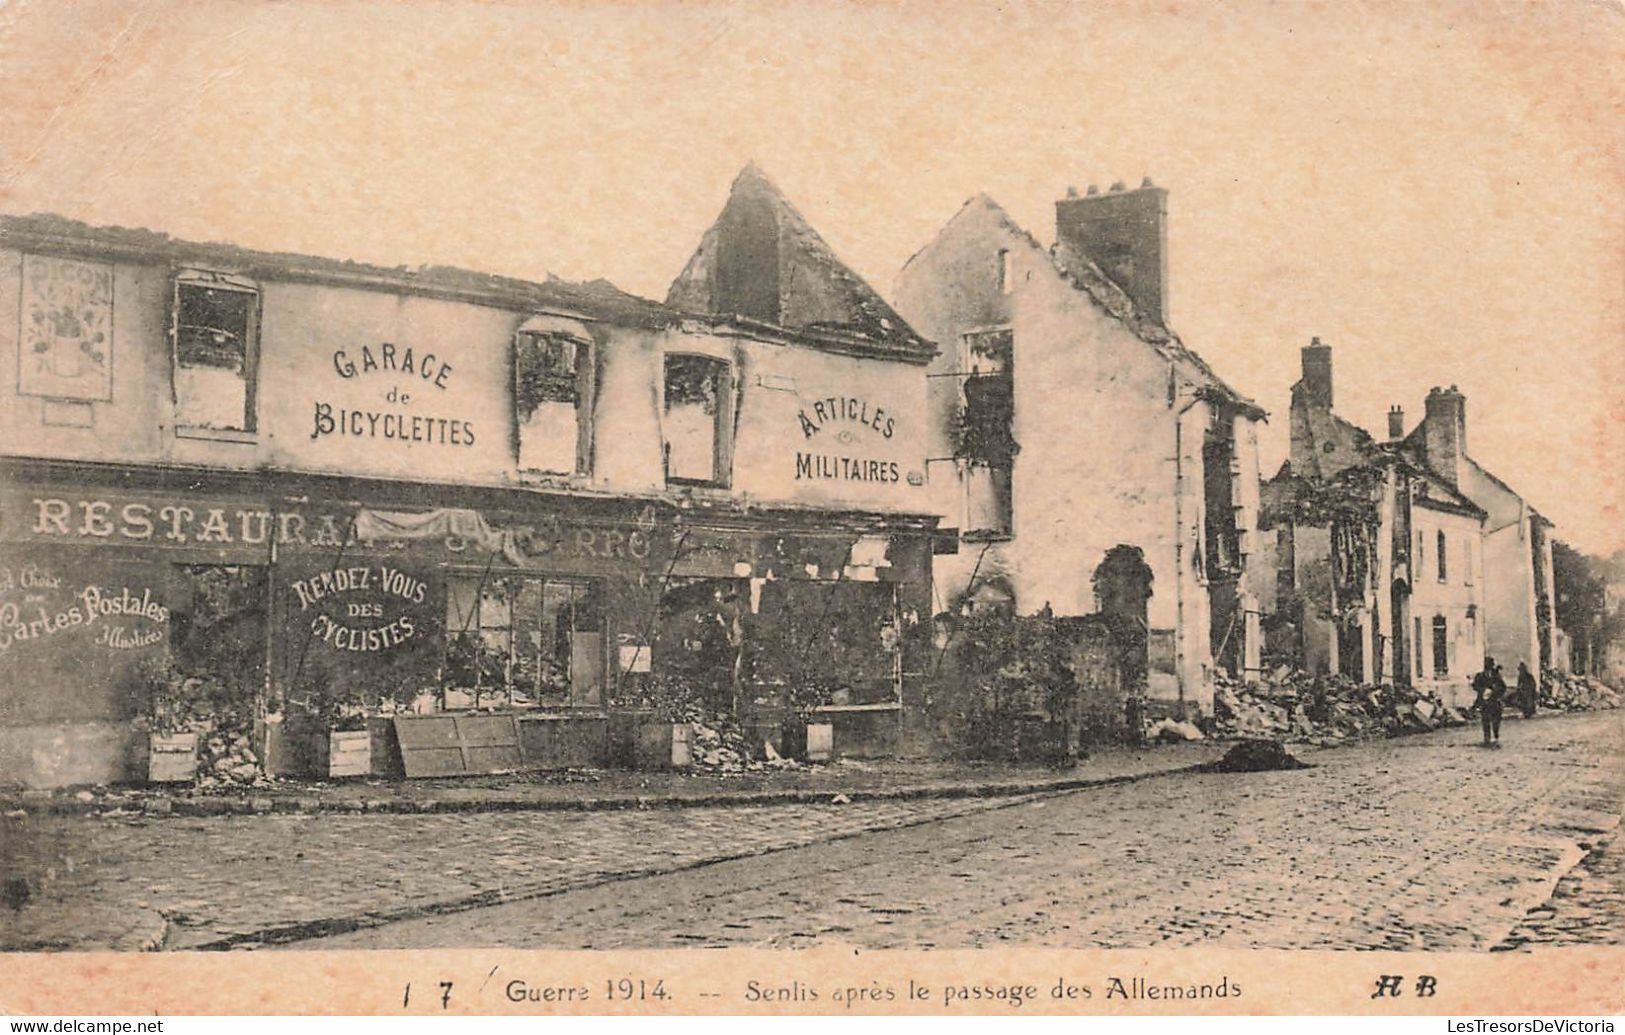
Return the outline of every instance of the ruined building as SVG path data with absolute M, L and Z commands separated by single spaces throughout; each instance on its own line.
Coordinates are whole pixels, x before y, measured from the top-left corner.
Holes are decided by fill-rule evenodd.
M 1386 439 L 1380 440 L 1334 413 L 1333 349 L 1316 339 L 1301 353 L 1301 377 L 1291 390 L 1289 459 L 1264 488 L 1260 540 L 1274 558 L 1278 583 L 1266 603 L 1266 661 L 1373 683 L 1394 682 L 1431 690 L 1457 705 L 1471 702 L 1470 680 L 1489 653 L 1510 671 L 1541 658 L 1537 585 L 1545 578 L 1549 599 L 1550 553 L 1546 522 L 1503 484 L 1472 461 L 1466 453 L 1465 399 L 1455 387 L 1430 391 L 1423 420 L 1407 435 L 1402 408 L 1390 409 Z
M 935 562 L 936 607 L 953 614 L 980 607 L 1010 607 L 1026 613 L 1048 606 L 1058 615 L 1112 614 L 1142 632 L 1145 680 L 1150 698 L 1188 709 L 1208 709 L 1215 665 L 1242 676 L 1259 670 L 1259 595 L 1269 580 L 1252 544 L 1258 503 L 1257 432 L 1265 412 L 1224 382 L 1167 327 L 1166 192 L 1147 181 L 1137 190 L 1071 192 L 1056 204 L 1057 244 L 1045 249 L 986 195 L 971 199 L 902 270 L 895 290 L 899 312 L 942 349 L 930 370 L 929 487 L 943 526 L 955 530 Z
M 698 256 L 665 306 L 598 283 L 529 282 L 446 268 L 402 269 L 202 243 L 42 216 L 0 219 L 0 428 L 0 783 L 48 785 L 142 779 L 142 712 L 165 661 L 218 685 L 218 704 L 265 730 L 385 701 L 434 735 L 379 763 L 417 775 L 605 764 L 615 723 L 647 706 L 663 675 L 701 688 L 719 710 L 783 709 L 788 688 L 817 685 L 849 751 L 885 750 L 919 689 L 919 629 L 928 627 L 932 527 L 921 454 L 926 366 L 935 351 L 792 225 L 759 237 L 761 208 L 746 206 L 743 237 L 721 236 L 717 266 Z M 788 249 L 770 299 L 735 279 L 764 244 Z M 270 734 L 255 750 L 279 772 Z

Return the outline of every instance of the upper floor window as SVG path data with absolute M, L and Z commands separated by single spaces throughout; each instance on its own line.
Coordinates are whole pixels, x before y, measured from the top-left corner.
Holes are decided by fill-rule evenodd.
M 1441 530 L 1436 533 L 1436 558 L 1437 578 L 1438 582 L 1443 583 L 1447 581 L 1447 539 L 1445 531 Z
M 1008 294 L 1014 290 L 1015 282 L 1015 275 L 1012 257 L 1008 249 L 1000 249 L 997 253 L 997 271 L 998 285 L 1000 292 Z
M 515 377 L 514 394 L 519 466 L 522 470 L 558 474 L 585 473 L 591 470 L 593 381 L 592 343 L 584 334 L 522 328 L 515 339 L 514 364 Z
M 1473 537 L 1469 534 L 1463 541 L 1462 561 L 1463 579 L 1465 585 L 1472 586 L 1474 581 L 1474 570 L 1476 565 L 1474 544 Z
M 259 290 L 253 282 L 226 274 L 187 270 L 176 276 L 173 315 L 173 380 L 177 427 L 244 432 L 254 432 L 260 305 Z
M 665 478 L 672 482 L 719 485 L 727 485 L 731 459 L 732 419 L 732 383 L 731 366 L 726 360 L 691 354 L 674 354 L 665 356 L 663 385 L 664 413 L 663 425 Z

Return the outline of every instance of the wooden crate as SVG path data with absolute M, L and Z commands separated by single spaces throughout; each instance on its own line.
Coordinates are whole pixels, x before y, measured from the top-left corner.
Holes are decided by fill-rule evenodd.
M 326 775 L 331 778 L 361 777 L 371 774 L 372 762 L 371 734 L 366 730 L 354 731 L 331 731 L 328 736 Z
M 149 739 L 149 762 L 148 781 L 154 783 L 190 783 L 196 778 L 198 734 L 194 733 L 180 733 L 167 735 L 152 734 Z

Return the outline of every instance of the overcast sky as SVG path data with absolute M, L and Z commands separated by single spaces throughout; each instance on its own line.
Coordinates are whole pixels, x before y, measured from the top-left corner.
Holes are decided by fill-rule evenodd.
M 1429 386 L 1456 383 L 1467 397 L 1469 451 L 1556 521 L 1559 536 L 1592 551 L 1625 547 L 1625 157 L 1625 19 L 1619 8 L 1575 0 L 1541 5 L 1190 4 L 1055 6 L 744 4 L 199 3 L 0 2 L 0 208 L 159 229 L 181 237 L 395 264 L 446 263 L 525 277 L 608 278 L 636 293 L 662 298 L 746 160 L 756 160 L 850 265 L 888 296 L 897 270 L 971 195 L 985 190 L 1043 242 L 1053 240 L 1053 202 L 1067 187 L 1150 177 L 1170 190 L 1171 323 L 1226 379 L 1270 410 L 1265 476 L 1284 458 L 1287 393 L 1301 347 L 1315 334 L 1334 346 L 1338 411 L 1380 435 L 1392 402 L 1416 419 Z

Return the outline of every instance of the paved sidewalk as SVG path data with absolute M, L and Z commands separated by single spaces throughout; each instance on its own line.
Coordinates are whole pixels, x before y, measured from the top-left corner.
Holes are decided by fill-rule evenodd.
M 1159 772 L 1175 771 L 1217 759 L 1230 745 L 1226 742 L 1210 741 L 1145 747 L 1100 749 L 1070 768 L 931 760 L 838 760 L 832 764 L 730 773 L 575 770 L 439 779 L 314 782 L 276 781 L 262 787 L 208 791 L 189 787 L 122 788 L 0 793 L 0 814 L 184 817 L 321 812 L 394 814 L 499 811 L 596 811 L 649 808 L 821 803 L 840 793 L 852 801 L 1003 796 L 1079 788 Z

